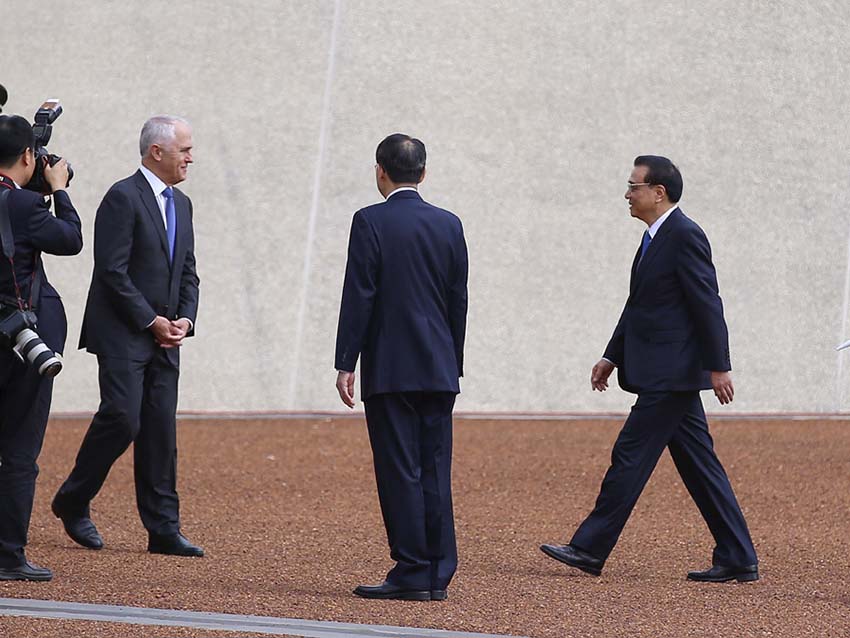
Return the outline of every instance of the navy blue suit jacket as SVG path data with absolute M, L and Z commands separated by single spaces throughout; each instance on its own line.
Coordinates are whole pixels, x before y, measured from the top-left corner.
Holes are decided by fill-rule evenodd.
M 466 325 L 468 257 L 461 221 L 454 214 L 426 203 L 415 191 L 399 191 L 384 202 L 359 210 L 353 217 L 337 336 L 335 365 L 338 370 L 353 372 L 361 354 L 361 393 L 364 400 L 375 394 L 414 391 L 435 391 L 460 392 L 458 379 L 463 373 L 463 351 Z
M 727 329 L 708 240 L 700 227 L 676 208 L 660 227 L 641 261 L 639 248 L 632 266 L 629 298 L 604 355 L 618 366 L 618 382 L 624 390 L 637 393 L 647 391 L 693 391 L 712 388 L 709 371 L 727 371 L 731 369 Z
M 187 318 L 195 323 L 199 296 L 199 281 L 196 273 L 191 200 L 175 187 L 176 236 L 173 261 L 169 262 L 166 231 L 155 195 L 141 170 L 114 184 L 105 195 L 96 214 L 94 240 L 94 267 L 78 346 L 98 355 L 142 361 L 149 359 L 158 348 L 152 334 L 146 327 L 159 315 L 170 319 Z M 166 351 L 176 365 L 179 348 L 173 348 Z

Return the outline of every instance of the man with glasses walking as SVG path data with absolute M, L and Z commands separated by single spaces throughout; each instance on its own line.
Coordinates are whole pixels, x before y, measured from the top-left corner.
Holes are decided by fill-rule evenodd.
M 731 403 L 734 393 L 726 327 L 709 242 L 699 226 L 683 214 L 677 204 L 683 191 L 681 173 L 669 159 L 657 156 L 637 156 L 625 195 L 631 215 L 648 225 L 633 262 L 629 297 L 603 357 L 591 370 L 592 389 L 605 392 L 611 372 L 617 367 L 619 385 L 638 397 L 614 445 L 611 462 L 594 509 L 577 530 L 567 546 L 541 545 L 542 552 L 555 559 L 598 577 L 629 516 L 665 447 L 716 541 L 711 569 L 687 573 L 690 580 L 714 582 L 758 580 L 757 558 L 747 526 L 724 469 L 715 454 L 699 392 L 711 388 L 721 404 Z

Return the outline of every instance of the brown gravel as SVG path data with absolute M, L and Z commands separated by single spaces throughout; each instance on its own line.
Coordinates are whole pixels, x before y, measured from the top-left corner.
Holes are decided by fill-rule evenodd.
M 29 559 L 54 569 L 57 578 L 48 584 L 0 583 L 0 596 L 33 598 L 424 627 L 542 637 L 833 636 L 850 636 L 850 596 L 847 534 L 850 527 L 850 421 L 716 421 L 712 427 L 718 449 L 745 511 L 760 556 L 762 580 L 756 583 L 714 585 L 685 582 L 687 569 L 708 567 L 713 542 L 668 458 L 665 454 L 600 578 L 588 576 L 552 561 L 537 551 L 540 542 L 564 542 L 593 504 L 620 421 L 521 422 L 456 420 L 454 494 L 461 564 L 447 601 L 440 603 L 372 602 L 351 595 L 356 584 L 380 582 L 389 565 L 365 429 L 360 420 L 319 419 L 299 421 L 184 421 L 179 428 L 179 485 L 184 533 L 208 551 L 202 560 L 148 555 L 133 496 L 131 456 L 122 457 L 93 506 L 93 515 L 107 546 L 98 553 L 75 546 L 49 512 L 50 498 L 69 470 L 87 422 L 58 420 L 49 426 L 30 536 Z M 0 618 L 0 637 L 224 636 L 211 631 L 25 619 Z

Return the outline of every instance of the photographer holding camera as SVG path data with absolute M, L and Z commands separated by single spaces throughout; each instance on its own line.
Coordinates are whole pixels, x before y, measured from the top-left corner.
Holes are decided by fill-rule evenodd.
M 50 408 L 53 377 L 62 365 L 55 357 L 51 369 L 35 364 L 37 353 L 25 352 L 26 360 L 12 349 L 12 339 L 27 333 L 36 344 L 34 349 L 53 357 L 52 352 L 62 353 L 67 327 L 64 308 L 58 293 L 47 280 L 40 254 L 75 255 L 82 250 L 81 222 L 65 189 L 69 178 L 67 162 L 60 160 L 52 167 L 46 159 L 36 160 L 36 139 L 31 125 L 21 116 L 0 115 L 0 232 L 3 242 L 3 255 L 0 261 L 0 310 L 4 319 L 0 328 L 4 343 L 0 345 L 0 580 L 50 581 L 52 571 L 29 563 L 24 552 L 32 509 L 38 467 L 36 461 L 41 450 Z M 56 214 L 52 214 L 43 194 L 22 188 L 32 179 L 38 161 L 44 162 L 40 171 L 55 202 Z M 2 328 L 12 324 L 18 316 L 28 318 L 9 335 Z M 38 338 L 30 328 L 36 328 Z

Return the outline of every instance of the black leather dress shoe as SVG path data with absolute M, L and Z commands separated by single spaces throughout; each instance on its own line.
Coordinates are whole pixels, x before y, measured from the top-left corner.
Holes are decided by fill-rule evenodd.
M 148 550 L 150 553 L 192 557 L 204 557 L 204 550 L 200 547 L 193 544 L 180 533 L 169 535 L 161 535 L 149 534 Z
M 731 567 L 716 565 L 705 571 L 692 571 L 688 573 L 687 578 L 689 580 L 701 582 L 725 582 L 733 580 L 740 582 L 749 582 L 759 580 L 758 567 L 757 565 Z
M 414 590 L 398 587 L 386 581 L 380 585 L 372 586 L 360 585 L 353 590 L 354 594 L 363 598 L 378 599 L 412 600 L 417 601 L 440 600 L 440 598 L 433 598 L 431 590 Z M 434 590 L 436 593 L 442 591 L 445 596 L 445 590 Z
M 430 592 L 431 596 L 431 600 L 438 601 L 446 600 L 448 596 L 447 594 L 447 590 L 444 589 L 440 590 L 431 590 Z
M 601 574 L 604 561 L 601 560 L 571 545 L 558 546 L 554 545 L 542 544 L 540 548 L 542 552 L 554 559 L 590 574 L 597 576 Z
M 50 569 L 37 566 L 27 562 L 22 565 L 10 568 L 0 568 L 0 581 L 9 581 L 13 580 L 26 581 L 39 581 L 44 582 L 49 581 L 53 578 L 53 574 Z
M 64 508 L 58 495 L 52 500 L 51 509 L 55 516 L 61 520 L 65 530 L 69 537 L 81 546 L 91 549 L 100 550 L 103 546 L 103 540 L 91 519 L 87 516 L 82 516 L 76 515 Z

